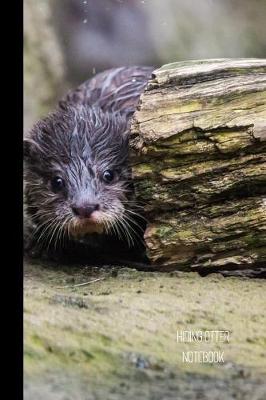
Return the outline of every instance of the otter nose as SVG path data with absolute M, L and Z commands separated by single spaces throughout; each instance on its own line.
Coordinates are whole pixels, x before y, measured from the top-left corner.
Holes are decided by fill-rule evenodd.
M 89 218 L 93 212 L 99 210 L 99 205 L 97 204 L 90 203 L 85 205 L 79 206 L 72 206 L 73 213 L 77 216 L 81 218 Z

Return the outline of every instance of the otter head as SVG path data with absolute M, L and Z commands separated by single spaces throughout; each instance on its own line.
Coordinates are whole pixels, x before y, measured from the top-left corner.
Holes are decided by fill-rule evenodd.
M 124 228 L 128 222 L 125 205 L 130 195 L 130 171 L 128 165 L 128 141 L 127 118 L 118 113 L 107 114 L 95 107 L 90 108 L 82 106 L 75 107 L 65 105 L 35 125 L 24 143 L 25 177 L 25 191 L 27 211 L 36 227 L 35 234 L 41 238 L 57 239 L 64 236 L 81 236 L 85 234 L 95 232 L 100 233 L 119 232 L 124 222 Z

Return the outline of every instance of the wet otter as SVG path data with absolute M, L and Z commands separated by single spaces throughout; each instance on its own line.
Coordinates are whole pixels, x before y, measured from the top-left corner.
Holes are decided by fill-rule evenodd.
M 130 168 L 128 164 L 128 130 L 130 118 L 136 107 L 139 97 L 152 73 L 153 67 L 123 67 L 109 70 L 99 74 L 69 93 L 60 101 L 56 110 L 36 124 L 24 142 L 26 211 L 33 225 L 32 239 L 48 249 L 50 245 L 61 247 L 65 239 L 71 240 L 89 235 L 93 247 L 100 236 L 114 236 L 123 237 L 129 246 L 134 243 L 138 224 L 135 219 L 138 213 L 134 209 L 134 205 Z

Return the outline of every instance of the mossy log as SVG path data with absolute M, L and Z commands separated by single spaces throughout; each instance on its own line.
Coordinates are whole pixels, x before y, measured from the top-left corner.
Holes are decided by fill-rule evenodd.
M 153 76 L 141 98 L 139 106 L 133 118 L 131 129 L 132 162 L 137 200 L 142 207 L 148 222 L 145 235 L 148 257 L 153 265 L 164 268 L 195 269 L 233 269 L 266 267 L 266 80 L 266 59 L 221 59 L 171 63 L 155 70 Z

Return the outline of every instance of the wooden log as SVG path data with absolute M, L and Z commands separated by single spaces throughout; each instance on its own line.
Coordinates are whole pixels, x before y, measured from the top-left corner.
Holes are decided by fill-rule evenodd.
M 191 269 L 231 269 L 266 267 L 266 59 L 219 59 L 171 63 L 155 70 L 153 76 L 140 100 L 139 106 L 133 118 L 131 129 L 131 159 L 137 199 L 148 221 L 145 236 L 148 257 L 153 265 L 164 268 Z

